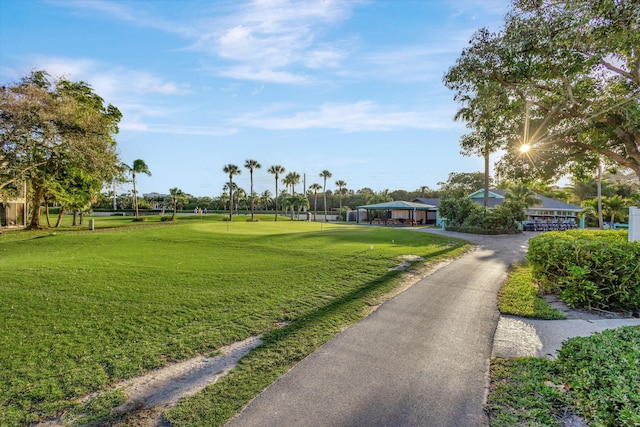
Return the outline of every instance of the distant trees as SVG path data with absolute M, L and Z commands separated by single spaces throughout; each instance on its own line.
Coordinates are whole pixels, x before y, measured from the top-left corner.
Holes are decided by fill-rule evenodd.
M 258 161 L 254 160 L 246 160 L 244 165 L 250 172 L 250 187 L 251 209 L 251 221 L 254 221 L 254 200 L 253 179 L 253 173 L 255 169 L 260 169 L 261 165 Z
M 505 200 L 514 202 L 527 208 L 533 206 L 539 205 L 543 202 L 541 200 L 533 190 L 526 186 L 522 184 L 513 184 L 507 188 L 505 195 Z
M 173 213 L 171 217 L 171 221 L 174 221 L 176 216 L 178 204 L 181 202 L 185 201 L 185 193 L 181 190 L 177 188 L 172 188 L 169 190 L 170 194 L 173 208 Z
M 327 212 L 326 188 L 326 185 L 327 179 L 332 177 L 332 173 L 328 170 L 324 170 L 320 172 L 319 176 L 323 178 L 324 182 L 323 185 L 323 189 L 324 207 L 325 221 L 328 221 Z
M 441 192 L 455 193 L 459 195 L 468 195 L 484 187 L 485 179 L 485 174 L 482 172 L 462 173 L 450 172 L 446 182 L 439 182 Z
M 269 167 L 268 172 L 274 175 L 275 179 L 275 221 L 279 220 L 278 219 L 278 197 L 279 195 L 278 190 L 278 186 L 279 176 L 285 172 L 285 168 L 283 166 L 279 165 L 273 165 Z
M 314 218 L 315 220 L 315 215 L 317 212 L 317 195 L 318 191 L 322 189 L 321 185 L 317 183 L 314 183 L 310 185 L 309 190 L 313 192 L 314 196 Z
M 300 174 L 296 172 L 290 172 L 284 177 L 282 182 L 285 186 L 289 186 L 291 190 L 291 197 L 295 196 L 295 185 L 300 182 Z M 291 210 L 291 217 L 293 220 L 295 203 L 289 203 Z
M 260 200 L 263 205 L 264 205 L 264 208 L 266 211 L 269 207 L 270 202 L 272 201 L 272 196 L 271 192 L 267 189 L 260 194 Z
M 613 225 L 616 219 L 622 220 L 628 213 L 630 201 L 618 195 L 614 195 L 614 196 L 603 199 L 603 211 L 610 219 L 610 224 Z
M 133 188 L 132 195 L 135 213 L 135 219 L 139 220 L 138 200 L 136 186 L 136 176 L 142 173 L 151 176 L 151 172 L 145 162 L 141 159 L 136 159 L 131 166 L 126 165 L 128 170 L 131 175 Z
M 337 180 L 334 184 L 338 187 L 339 201 L 340 206 L 339 204 L 340 213 L 342 214 L 342 196 L 344 193 L 345 188 L 348 184 L 343 180 Z
M 230 208 L 229 211 L 229 221 L 232 221 L 233 204 L 234 200 L 233 195 L 233 177 L 241 174 L 241 171 L 237 165 L 233 164 L 228 164 L 223 167 L 223 173 L 228 174 L 229 179 L 229 183 L 228 187 L 229 193 Z

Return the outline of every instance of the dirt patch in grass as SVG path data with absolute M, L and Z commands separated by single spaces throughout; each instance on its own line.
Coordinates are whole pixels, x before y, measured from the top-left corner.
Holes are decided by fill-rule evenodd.
M 113 409 L 112 413 L 108 415 L 109 419 L 130 422 L 134 419 L 137 426 L 153 426 L 162 425 L 162 413 L 167 409 L 176 405 L 180 399 L 193 395 L 227 374 L 235 367 L 240 359 L 262 343 L 261 336 L 255 336 L 242 341 L 223 347 L 212 357 L 201 355 L 148 372 L 140 376 L 114 384 L 109 391 L 116 390 L 122 390 L 127 397 L 126 402 Z M 38 424 L 41 427 L 62 426 L 77 423 L 84 424 L 83 419 L 91 415 L 85 413 L 73 419 L 65 419 L 61 418 Z M 84 397 L 81 402 L 85 407 L 89 407 L 90 402 L 105 393 L 104 391 Z

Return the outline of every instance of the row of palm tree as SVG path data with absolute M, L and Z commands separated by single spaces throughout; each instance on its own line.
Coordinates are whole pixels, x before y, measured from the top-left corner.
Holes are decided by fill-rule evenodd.
M 327 211 L 326 189 L 327 179 L 332 178 L 332 173 L 327 170 L 322 170 L 319 175 L 324 181 L 323 187 L 316 183 L 311 184 L 310 189 L 313 190 L 315 198 L 314 205 L 314 211 L 317 211 L 317 193 L 321 188 L 323 191 L 325 220 L 328 220 Z M 250 173 L 250 188 L 251 220 L 254 221 L 255 194 L 253 190 L 253 174 L 255 170 L 261 168 L 261 164 L 255 160 L 246 160 L 244 166 Z M 278 220 L 279 207 L 278 202 L 278 184 L 282 175 L 287 171 L 282 165 L 273 165 L 268 168 L 268 173 L 273 174 L 275 179 L 275 191 L 276 197 L 275 216 L 274 221 Z M 233 204 L 233 192 L 234 190 L 233 177 L 241 174 L 241 169 L 236 165 L 232 164 L 228 164 L 223 167 L 223 172 L 228 175 L 229 181 L 226 186 L 229 192 L 229 199 Z M 300 183 L 300 174 L 296 172 L 290 172 L 281 179 L 285 187 L 290 189 L 291 197 L 296 196 L 295 186 Z M 342 195 L 347 185 L 346 181 L 339 180 L 334 183 L 338 186 L 340 197 L 340 210 L 342 210 Z M 294 208 L 302 203 L 288 203 L 291 210 L 292 218 L 294 214 Z M 232 221 L 232 206 L 230 206 L 229 213 L 229 221 Z M 303 195 L 302 197 L 307 198 Z

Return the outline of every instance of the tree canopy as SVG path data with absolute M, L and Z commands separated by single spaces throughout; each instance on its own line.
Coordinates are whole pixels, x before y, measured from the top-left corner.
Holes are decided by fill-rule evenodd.
M 471 128 L 490 138 L 465 138 L 463 150 L 482 153 L 487 149 L 503 148 L 506 154 L 498 164 L 498 170 L 502 175 L 520 179 L 537 176 L 548 179 L 557 178 L 565 173 L 591 169 L 600 161 L 630 169 L 640 178 L 640 10 L 636 0 L 516 0 L 502 30 L 493 33 L 484 27 L 475 33 L 468 46 L 444 77 L 445 85 L 455 91 L 454 98 L 463 104 L 457 116 L 471 123 Z M 532 148 L 526 155 L 517 150 L 524 143 Z M 498 146 L 486 146 L 496 141 Z
M 28 181 L 32 190 L 34 206 L 38 206 L 47 193 L 69 203 L 69 207 L 77 207 L 96 194 L 101 184 L 109 180 L 118 173 L 118 160 L 114 136 L 118 133 L 118 124 L 121 118 L 120 111 L 97 95 L 86 82 L 75 82 L 65 79 L 52 80 L 45 71 L 35 71 L 17 83 L 2 88 L 0 107 L 0 193 L 22 181 Z M 33 209 L 31 227 L 39 227 L 40 209 Z M 85 193 L 83 197 L 78 197 L 79 192 Z

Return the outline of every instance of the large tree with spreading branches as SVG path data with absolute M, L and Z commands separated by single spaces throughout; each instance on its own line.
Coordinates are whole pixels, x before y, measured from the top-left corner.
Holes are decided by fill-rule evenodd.
M 33 211 L 29 227 L 35 228 L 40 226 L 40 204 L 47 193 L 66 194 L 67 201 L 76 198 L 78 179 L 68 179 L 72 175 L 92 185 L 82 185 L 82 191 L 98 188 L 94 183 L 109 182 L 118 172 L 115 136 L 121 116 L 120 111 L 97 95 L 87 83 L 71 81 L 63 78 L 54 80 L 44 71 L 35 71 L 17 83 L 9 86 L 3 86 L 0 100 L 0 194 L 21 181 L 26 181 L 31 187 Z M 81 202 L 73 200 L 74 207 Z
M 636 0 L 515 0 L 502 30 L 494 33 L 485 28 L 478 30 L 460 56 L 444 77 L 445 85 L 456 92 L 454 98 L 463 104 L 459 117 L 469 120 L 470 127 L 486 134 L 498 134 L 499 147 L 489 147 L 485 137 L 467 139 L 473 146 L 464 149 L 484 153 L 489 149 L 502 148 L 507 153 L 498 164 L 498 171 L 505 176 L 527 178 L 535 175 L 552 180 L 566 173 L 594 170 L 600 162 L 631 169 L 640 178 L 640 9 Z M 524 145 L 531 149 L 525 153 L 517 149 Z M 486 132 L 486 126 L 495 127 L 491 132 Z M 495 103 L 496 97 L 500 98 L 499 109 Z

